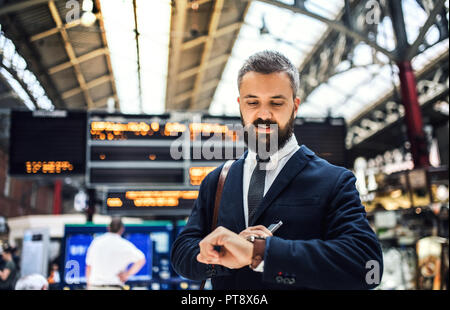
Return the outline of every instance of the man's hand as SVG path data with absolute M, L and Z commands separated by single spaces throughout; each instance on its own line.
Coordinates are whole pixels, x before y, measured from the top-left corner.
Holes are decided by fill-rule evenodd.
M 128 270 L 120 272 L 118 275 L 119 278 L 122 283 L 125 283 L 129 278 L 131 276 L 135 274 L 145 265 L 146 261 L 146 259 L 144 258 L 140 260 L 139 260 L 132 265 Z
M 233 269 L 240 268 L 251 264 L 253 251 L 253 244 L 245 239 L 245 238 L 225 228 L 220 226 L 199 242 L 200 252 L 197 257 L 198 261 L 205 264 L 215 264 L 224 266 Z M 214 246 L 221 246 L 220 252 L 214 251 Z
M 239 236 L 244 237 L 242 238 L 247 239 L 248 237 L 254 235 L 252 236 L 264 237 L 266 238 L 271 236 L 273 235 L 265 226 L 261 225 L 256 225 L 258 226 L 252 226 L 247 228 L 239 233 Z
M 123 271 L 119 273 L 118 276 L 121 282 L 124 283 L 128 280 L 129 276 L 128 272 L 127 271 Z

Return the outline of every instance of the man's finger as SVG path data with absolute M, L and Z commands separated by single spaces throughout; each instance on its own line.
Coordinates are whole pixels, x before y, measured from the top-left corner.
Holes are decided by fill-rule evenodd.
M 255 232 L 259 231 L 264 233 L 265 235 L 272 236 L 272 234 L 265 226 L 261 225 L 257 225 L 257 226 L 248 227 L 247 229 L 251 231 L 255 231 Z

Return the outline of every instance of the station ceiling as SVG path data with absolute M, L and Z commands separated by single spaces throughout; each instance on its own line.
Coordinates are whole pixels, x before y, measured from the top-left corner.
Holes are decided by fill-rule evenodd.
M 252 53 L 265 49 L 277 49 L 287 55 L 299 69 L 301 76 L 300 94 L 302 101 L 299 116 L 323 117 L 327 116 L 344 117 L 350 126 L 355 126 L 398 89 L 396 36 L 393 30 L 389 8 L 385 1 L 295 0 L 175 0 L 123 0 L 94 0 L 88 11 L 95 17 L 88 27 L 83 18 L 84 2 L 75 0 L 0 0 L 0 46 L 2 61 L 0 80 L 0 108 L 25 107 L 32 109 L 73 109 L 100 110 L 115 109 L 124 113 L 156 114 L 171 111 L 201 111 L 219 115 L 238 115 L 236 77 L 240 65 Z M 448 53 L 448 1 L 403 0 L 403 11 L 410 50 L 409 56 L 417 74 L 438 69 L 437 62 Z M 29 70 L 36 78 L 24 78 Z M 448 69 L 447 80 L 442 82 L 448 88 Z

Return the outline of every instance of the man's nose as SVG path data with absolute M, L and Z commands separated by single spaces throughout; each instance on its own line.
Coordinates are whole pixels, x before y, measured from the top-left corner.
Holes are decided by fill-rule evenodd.
M 272 118 L 272 114 L 270 110 L 262 107 L 263 108 L 260 108 L 258 112 L 257 117 L 265 121 L 266 120 L 271 120 Z

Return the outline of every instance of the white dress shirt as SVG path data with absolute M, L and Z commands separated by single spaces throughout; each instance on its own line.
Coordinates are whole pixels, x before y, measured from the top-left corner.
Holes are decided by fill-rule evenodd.
M 118 276 L 119 273 L 126 270 L 127 266 L 140 260 L 145 258 L 144 254 L 133 244 L 129 241 L 121 237 L 119 234 L 108 232 L 94 239 L 88 249 L 86 257 L 86 265 L 91 266 L 90 284 L 94 286 L 103 285 L 121 285 L 122 283 Z
M 292 135 L 283 147 L 271 156 L 269 162 L 266 166 L 266 173 L 264 191 L 264 197 L 267 192 L 271 186 L 277 176 L 288 161 L 292 156 L 300 147 L 298 143 L 294 134 Z M 247 156 L 244 163 L 243 174 L 243 202 L 245 219 L 246 227 L 248 227 L 248 197 L 249 185 L 252 174 L 256 166 L 256 153 L 249 149 Z

